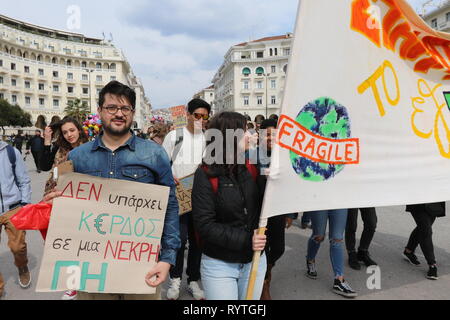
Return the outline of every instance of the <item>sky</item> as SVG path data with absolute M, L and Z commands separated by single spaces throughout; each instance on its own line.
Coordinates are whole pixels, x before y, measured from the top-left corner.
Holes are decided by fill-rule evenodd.
M 0 14 L 41 26 L 83 34 L 89 37 L 103 38 L 103 32 L 108 40 L 112 34 L 114 45 L 123 51 L 131 65 L 136 76 L 140 78 L 154 109 L 170 107 L 187 103 L 195 93 L 211 85 L 211 80 L 223 61 L 224 56 L 230 47 L 236 44 L 269 36 L 281 35 L 294 30 L 299 0 L 163 0 L 129 0 L 125 1 L 109 0 L 42 0 L 38 1 L 26 0 L 3 1 Z M 73 6 L 79 11 L 80 23 L 73 23 Z M 407 0 L 416 9 L 426 0 Z

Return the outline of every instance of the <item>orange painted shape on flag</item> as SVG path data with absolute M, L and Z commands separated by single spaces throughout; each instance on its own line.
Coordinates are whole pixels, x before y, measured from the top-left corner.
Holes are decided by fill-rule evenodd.
M 352 164 L 359 164 L 360 160 L 359 139 L 355 138 L 345 139 L 332 139 L 323 137 L 316 134 L 307 129 L 293 119 L 283 114 L 280 119 L 279 130 L 277 142 L 282 148 L 287 149 L 301 156 L 316 162 L 322 163 L 339 165 Z
M 372 18 L 368 11 L 371 5 L 369 0 L 354 0 L 352 3 L 352 7 L 351 28 L 355 31 L 359 32 L 365 36 L 369 39 L 376 45 L 381 48 L 381 41 L 380 30 L 376 28 L 369 28 L 367 21 Z

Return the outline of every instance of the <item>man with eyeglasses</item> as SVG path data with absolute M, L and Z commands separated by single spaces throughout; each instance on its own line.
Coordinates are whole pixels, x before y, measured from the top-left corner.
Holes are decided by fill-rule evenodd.
M 187 126 L 170 132 L 164 140 L 163 145 L 172 161 L 172 171 L 177 184 L 180 182 L 177 180 L 193 174 L 202 162 L 203 154 L 206 144 L 204 134 L 208 121 L 210 117 L 211 107 L 208 103 L 200 99 L 195 99 L 189 102 L 187 109 Z M 196 243 L 193 225 L 192 213 L 190 212 L 180 216 L 181 249 L 178 252 L 175 266 L 170 269 L 170 286 L 167 292 L 167 298 L 170 300 L 178 300 L 179 296 L 184 264 L 184 253 L 187 240 L 189 243 L 187 266 L 186 273 L 188 277 L 187 281 L 188 285 L 187 290 L 192 295 L 195 300 L 204 300 L 204 294 L 199 285 L 200 275 L 201 250 Z
M 176 189 L 168 156 L 162 147 L 150 141 L 139 138 L 131 131 L 135 111 L 136 95 L 133 89 L 116 81 L 112 81 L 104 87 L 100 93 L 98 111 L 104 129 L 96 140 L 85 144 L 73 150 L 68 156 L 73 162 L 75 172 L 105 178 L 111 178 L 166 186 L 170 186 L 170 193 L 161 242 L 161 250 L 157 265 L 151 269 L 143 280 L 150 286 L 157 288 L 157 293 L 153 295 L 131 295 L 78 293 L 78 300 L 153 300 L 160 299 L 160 286 L 167 278 L 171 265 L 175 265 L 177 251 L 180 246 L 180 239 L 178 209 L 178 204 L 175 193 Z M 55 191 L 45 197 L 44 201 L 50 202 L 54 198 L 62 194 Z M 123 277 L 136 276 L 127 274 Z

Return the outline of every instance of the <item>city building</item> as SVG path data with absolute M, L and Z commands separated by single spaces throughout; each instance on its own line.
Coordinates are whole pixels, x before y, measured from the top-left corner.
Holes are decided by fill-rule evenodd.
M 212 80 L 215 88 L 215 106 L 216 112 L 225 111 L 233 111 L 248 115 L 253 119 L 258 115 L 269 116 L 273 114 L 279 114 L 284 91 L 288 61 L 290 56 L 293 37 L 292 32 L 280 36 L 268 37 L 232 46 L 225 55 L 224 61 Z
M 0 98 L 8 100 L 11 104 L 17 104 L 32 115 L 33 122 L 45 120 L 48 125 L 55 116 L 60 118 L 64 117 L 64 111 L 69 101 L 79 99 L 90 107 L 92 112 L 96 112 L 98 103 L 98 93 L 109 81 L 116 80 L 135 88 L 137 96 L 135 127 L 144 128 L 145 120 L 151 110 L 151 106 L 140 80 L 134 75 L 130 65 L 122 52 L 109 41 L 86 37 L 81 34 L 71 33 L 37 26 L 0 15 Z
M 445 1 L 439 5 L 435 6 L 434 5 L 435 9 L 423 15 L 422 16 L 426 23 L 430 25 L 434 29 L 443 32 L 450 32 L 450 1 Z
M 211 85 L 211 86 L 202 90 L 193 96 L 194 99 L 197 98 L 201 99 L 205 101 L 211 105 L 211 109 L 213 114 L 215 113 L 215 104 L 214 106 L 215 100 L 215 90 L 214 85 Z

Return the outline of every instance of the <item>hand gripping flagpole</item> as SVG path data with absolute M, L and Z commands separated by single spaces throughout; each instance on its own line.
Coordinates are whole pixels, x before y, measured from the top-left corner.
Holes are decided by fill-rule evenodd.
M 255 251 L 253 257 L 252 264 L 249 281 L 247 291 L 246 300 L 254 300 L 254 289 L 257 275 L 260 261 L 261 253 L 263 251 Z M 266 227 L 267 225 L 267 219 L 262 219 L 260 220 L 260 224 L 257 235 L 264 235 L 267 229 Z

